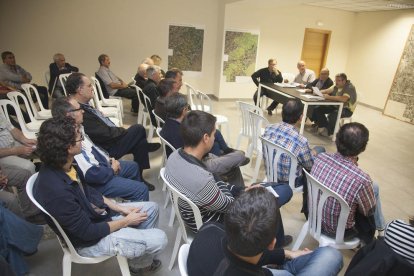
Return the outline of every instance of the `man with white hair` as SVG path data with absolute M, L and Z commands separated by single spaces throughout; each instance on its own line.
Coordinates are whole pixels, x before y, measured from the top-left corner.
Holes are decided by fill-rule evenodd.
M 117 76 L 109 69 L 110 63 L 109 56 L 105 54 L 101 54 L 98 58 L 99 64 L 100 62 L 100 67 L 96 74 L 102 81 L 105 85 L 105 87 L 110 96 L 117 96 L 126 98 L 131 99 L 131 111 L 134 113 L 138 113 L 138 97 L 136 92 L 134 88 L 129 87 L 127 83 L 125 83 L 122 79 Z
M 157 86 L 159 83 L 161 79 L 161 71 L 159 66 L 153 65 L 149 65 L 146 71 L 147 79 L 143 91 L 143 93 L 150 98 L 150 106 L 148 111 L 149 111 L 152 124 L 155 126 L 157 125 L 156 122 L 154 115 L 153 116 L 152 111 L 155 106 L 156 100 L 160 95 L 159 90 L 158 92 Z M 140 100 L 143 102 L 144 98 Z
M 54 97 L 60 97 L 64 96 L 63 89 L 60 82 L 58 78 L 60 74 L 65 74 L 74 72 L 78 72 L 79 70 L 77 67 L 73 66 L 65 61 L 65 56 L 61 53 L 56 53 L 53 57 L 54 62 L 49 65 L 50 78 L 48 86 L 49 93 Z
M 305 87 L 308 83 L 310 83 L 314 81 L 316 77 L 314 71 L 306 68 L 306 63 L 302 60 L 297 63 L 297 67 L 299 71 L 299 72 L 295 77 L 294 82 L 297 83 L 301 84 L 301 87 Z
M 146 75 L 146 71 L 149 65 L 144 63 L 141 63 L 138 68 L 137 73 L 135 76 L 134 80 L 136 81 L 136 85 L 142 89 L 143 89 L 147 80 Z

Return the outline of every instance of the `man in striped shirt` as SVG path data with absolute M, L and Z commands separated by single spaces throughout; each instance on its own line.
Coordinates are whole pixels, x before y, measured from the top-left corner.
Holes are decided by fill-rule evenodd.
M 369 136 L 369 131 L 365 126 L 359 123 L 350 123 L 341 127 L 336 137 L 336 144 L 338 152 L 332 154 L 324 153 L 318 155 L 312 168 L 311 174 L 324 185 L 328 187 L 338 194 L 347 202 L 350 207 L 350 213 L 346 223 L 345 238 L 355 236 L 361 238 L 364 242 L 369 243 L 372 239 L 376 229 L 382 234 L 385 224 L 380 204 L 378 185 L 374 184 L 368 174 L 358 167 L 358 155 L 365 150 Z M 329 198 L 323 207 L 322 231 L 327 234 L 333 236 L 335 235 L 340 211 L 340 205 L 335 199 Z

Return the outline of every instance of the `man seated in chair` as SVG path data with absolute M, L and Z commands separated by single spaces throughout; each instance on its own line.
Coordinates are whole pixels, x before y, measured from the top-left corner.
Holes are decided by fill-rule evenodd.
M 175 80 L 171 79 L 162 79 L 159 83 L 157 87 L 158 90 L 160 94 L 159 95 L 156 100 L 154 108 L 154 112 L 161 118 L 165 121 L 166 117 L 165 102 L 166 98 L 176 92 L 174 92 Z
M 25 83 L 30 83 L 32 80 L 32 75 L 20 66 L 16 64 L 15 57 L 13 53 L 9 51 L 4 51 L 6 52 L 2 52 L 2 56 L 3 64 L 0 65 L 0 80 L 8 86 L 16 90 L 20 90 L 22 89 L 21 85 Z M 32 83 L 38 91 L 43 106 L 47 109 L 49 105 L 48 102 L 48 95 L 47 88 L 43 86 L 39 86 Z
M 138 68 L 137 73 L 135 76 L 134 81 L 135 79 L 136 84 L 139 88 L 143 89 L 147 80 L 146 73 L 146 69 L 148 68 L 148 64 L 143 63 L 141 64 L 140 64 Z
M 236 196 L 238 196 L 244 189 L 244 185 L 235 186 L 225 182 L 216 174 L 209 171 L 202 159 L 210 150 L 214 142 L 214 137 L 216 118 L 211 114 L 201 111 L 196 110 L 188 113 L 184 118 L 181 124 L 181 133 L 184 146 L 171 154 L 167 160 L 165 173 L 168 181 L 172 185 L 197 205 L 200 210 L 203 222 L 222 222 L 225 214 Z M 180 204 L 180 212 L 184 220 L 191 230 L 197 231 L 192 210 L 185 204 Z M 282 246 L 291 241 L 291 237 L 289 238 L 284 236 L 283 224 L 277 230 L 278 238 L 280 242 L 278 246 Z M 282 201 L 286 199 L 278 198 Z
M 298 74 L 295 77 L 293 82 L 295 83 L 299 83 L 300 85 L 298 86 L 303 87 L 304 87 L 315 80 L 315 73 L 313 70 L 309 69 L 306 68 L 306 63 L 302 60 L 297 63 Z M 287 78 L 286 80 L 285 78 L 284 82 L 288 82 Z
M 176 68 L 171 68 L 171 69 L 167 71 L 165 75 L 165 79 L 172 79 L 175 81 L 174 85 L 173 92 L 179 92 L 182 86 L 183 82 L 182 77 L 183 77 L 183 73 L 180 69 Z
M 337 153 L 322 153 L 317 156 L 311 171 L 312 176 L 324 185 L 340 195 L 348 204 L 350 208 L 350 213 L 346 222 L 345 239 L 357 236 L 366 243 L 369 243 L 373 238 L 376 228 L 381 236 L 385 227 L 385 222 L 383 217 L 379 195 L 379 186 L 371 180 L 370 176 L 358 167 L 359 155 L 365 151 L 369 137 L 369 131 L 365 126 L 359 123 L 350 123 L 342 126 L 336 136 L 336 141 Z M 335 199 L 329 198 L 325 204 L 322 214 L 322 230 L 326 235 L 335 236 L 340 212 L 340 205 Z
M 156 103 L 156 99 L 160 96 L 160 93 L 157 87 L 161 79 L 160 67 L 159 67 L 155 65 L 149 65 L 146 71 L 147 81 L 146 81 L 143 89 L 143 93 L 149 98 L 150 102 L 145 103 L 151 106 L 148 106 L 148 112 L 149 112 L 152 125 L 156 127 L 157 126 L 155 118 L 153 114 L 152 115 L 152 111 L 154 108 Z M 142 97 L 141 101 L 145 106 L 144 101 Z
M 298 165 L 296 171 L 295 187 L 303 186 L 303 204 L 301 212 L 307 217 L 308 215 L 306 178 L 301 171 L 304 167 L 309 172 L 313 166 L 314 156 L 320 152 L 324 152 L 326 150 L 322 147 L 316 147 L 313 149 L 310 148 L 307 138 L 300 134 L 295 125 L 302 120 L 304 105 L 299 99 L 291 99 L 284 104 L 282 110 L 282 122 L 280 123 L 268 125 L 265 130 L 263 137 L 280 146 L 292 152 L 298 158 Z M 290 190 L 289 183 L 289 178 L 291 159 L 283 153 L 275 166 L 278 166 L 277 185 L 287 185 Z
M 272 194 L 262 187 L 255 187 L 248 190 L 234 201 L 225 213 L 224 226 L 212 223 L 204 224 L 191 244 L 187 261 L 188 276 L 221 275 L 231 276 L 266 275 L 315 275 L 322 276 L 337 275 L 343 266 L 341 252 L 331 247 L 320 247 L 313 251 L 308 249 L 293 251 L 281 248 L 274 248 L 278 241 L 274 234 L 278 226 L 282 222 L 277 202 Z
M 53 57 L 54 62 L 49 65 L 50 78 L 49 83 L 49 93 L 55 98 L 64 96 L 64 91 L 60 81 L 59 80 L 59 76 L 62 74 L 66 74 L 74 72 L 78 72 L 79 70 L 78 68 L 68 63 L 66 63 L 65 57 L 64 55 L 60 53 L 56 53 Z
M 148 187 L 140 180 L 138 164 L 134 161 L 118 160 L 109 156 L 107 152 L 96 146 L 85 132 L 82 125 L 83 121 L 83 115 L 84 111 L 80 108 L 80 104 L 72 97 L 62 97 L 54 101 L 52 108 L 52 114 L 54 118 L 61 118 L 70 117 L 74 119 L 80 130 L 84 138 L 82 142 L 82 152 L 74 157 L 80 172 L 81 171 L 86 182 L 104 195 L 109 198 L 114 198 L 119 197 L 126 200 L 137 201 L 149 201 Z
M 102 113 L 89 105 L 89 101 L 93 98 L 93 90 L 91 82 L 83 73 L 72 73 L 68 78 L 66 84 L 66 89 L 69 95 L 73 95 L 73 97 L 84 111 L 83 118 L 83 124 L 85 132 L 93 142 L 107 151 L 110 155 L 116 159 L 120 158 L 126 154 L 132 153 L 134 161 L 137 163 L 140 170 L 140 179 L 144 180 L 142 176 L 142 170 L 150 168 L 148 153 L 160 149 L 160 143 L 148 143 L 146 137 L 146 132 L 143 126 L 137 124 L 130 126 L 127 130 L 121 127 L 117 127 L 107 118 L 102 115 Z M 155 190 L 153 185 L 146 182 L 150 190 Z
M 343 73 L 335 75 L 335 85 L 327 89 L 321 91 L 324 96 L 325 100 L 338 101 L 343 102 L 343 106 L 342 113 L 340 116 L 342 118 L 347 117 L 351 117 L 354 111 L 356 106 L 357 96 L 356 90 L 353 84 L 347 79 L 347 75 Z M 318 128 L 318 133 L 323 136 L 328 136 L 332 135 L 334 131 L 338 113 L 338 106 L 327 106 L 319 106 L 313 110 L 313 114 L 311 119 L 315 122 Z
M 117 96 L 126 98 L 131 100 L 131 111 L 134 113 L 138 113 L 138 97 L 135 89 L 131 87 L 120 78 L 113 73 L 109 68 L 110 64 L 111 64 L 109 56 L 105 54 L 101 54 L 98 58 L 99 63 L 100 67 L 96 74 L 102 80 L 105 85 L 105 87 L 110 96 Z
M 38 151 L 43 164 L 33 188 L 34 197 L 57 221 L 66 233 L 79 254 L 86 257 L 111 256 L 118 254 L 128 258 L 131 272 L 136 273 L 144 271 L 153 271 L 160 267 L 161 262 L 153 258 L 164 249 L 167 243 L 167 237 L 162 230 L 155 228 L 158 223 L 158 205 L 153 202 L 134 202 L 118 204 L 100 194 L 97 190 L 86 184 L 83 174 L 78 172 L 73 165 L 74 157 L 81 153 L 81 143 L 83 139 L 81 132 L 73 118 L 67 117 L 62 119 L 51 118 L 45 121 L 41 126 L 38 138 Z

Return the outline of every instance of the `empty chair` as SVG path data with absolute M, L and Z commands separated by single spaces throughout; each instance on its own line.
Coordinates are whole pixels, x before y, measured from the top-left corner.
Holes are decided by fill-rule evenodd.
M 285 81 L 287 79 L 289 83 L 292 83 L 293 82 L 295 78 L 295 74 L 287 72 L 283 72 L 285 73 L 282 73 L 282 76 Z
M 241 128 L 237 139 L 236 149 L 240 149 L 240 147 L 241 139 L 244 137 L 248 138 L 248 150 L 251 146 L 252 136 L 252 127 L 250 123 L 249 111 L 255 112 L 261 116 L 263 116 L 263 110 L 260 108 L 254 105 L 247 103 L 239 101 L 236 101 L 237 106 L 240 111 L 241 124 Z
M 50 217 L 60 234 L 61 235 L 57 235 L 60 244 L 64 253 L 62 264 L 63 272 L 63 276 L 71 276 L 71 263 L 90 264 L 94 264 L 102 262 L 112 257 L 113 256 L 89 257 L 84 257 L 79 255 L 64 231 L 56 219 L 47 212 L 40 203 L 39 204 L 33 195 L 33 187 L 34 183 L 37 179 L 38 173 L 36 173 L 30 177 L 26 185 L 26 190 L 29 197 L 32 202 L 45 214 Z M 123 276 L 130 276 L 130 273 L 128 265 L 127 258 L 119 255 L 116 255 Z
M 326 246 L 330 246 L 339 249 L 349 249 L 356 248 L 360 243 L 359 238 L 353 238 L 347 241 L 344 241 L 344 236 L 347 219 L 349 215 L 350 208 L 345 200 L 338 194 L 322 184 L 312 176 L 305 170 L 302 171 L 306 174 L 308 189 L 308 204 L 309 212 L 308 221 L 305 222 L 292 249 L 293 250 L 298 250 L 308 232 L 315 239 L 319 242 L 319 247 Z M 336 231 L 336 237 L 332 238 L 322 233 L 321 234 L 322 224 L 322 215 L 324 204 L 329 197 L 333 197 L 340 204 L 341 208 Z
M 102 87 L 98 79 L 92 76 L 91 79 L 96 88 L 97 94 L 102 107 L 114 107 L 118 109 L 121 114 L 121 118 L 122 117 L 124 116 L 123 109 L 123 104 L 122 99 L 118 98 L 115 98 L 111 97 L 107 99 L 106 97 L 105 99 L 103 92 Z
M 3 99 L 5 100 L 0 100 L 0 111 L 9 122 L 11 123 L 11 122 L 7 109 L 8 105 L 14 108 L 19 125 L 22 132 L 25 136 L 26 138 L 33 139 L 37 139 L 36 132 L 28 129 L 25 122 L 22 114 L 21 113 L 20 108 L 17 107 L 15 103 L 9 100 Z
M 93 90 L 93 100 L 95 108 L 97 109 L 104 114 L 104 116 L 111 118 L 115 118 L 119 123 L 118 127 L 123 125 L 122 116 L 120 109 L 116 107 L 103 107 L 98 97 L 97 86 L 96 88 L 96 83 L 93 79 L 93 86 L 92 84 Z
M 45 120 L 41 120 L 35 119 L 34 114 L 33 114 L 30 106 L 26 97 L 23 93 L 17 91 L 7 92 L 7 97 L 12 101 L 15 103 L 16 107 L 18 110 L 18 112 L 16 112 L 18 118 L 20 114 L 23 119 L 23 116 L 20 108 L 19 99 L 23 101 L 26 111 L 27 114 L 29 115 L 30 121 L 29 123 L 25 123 L 26 126 L 29 131 L 38 132 L 42 123 Z
M 251 126 L 252 134 L 251 144 L 248 149 L 246 156 L 251 157 L 256 152 L 256 161 L 254 170 L 252 178 L 252 183 L 256 182 L 258 175 L 262 158 L 263 156 L 262 151 L 262 147 L 261 142 L 259 138 L 263 132 L 263 127 L 269 124 L 268 120 L 262 116 L 252 111 L 248 111 L 249 113 L 249 118 Z
M 195 104 L 196 100 L 194 99 L 197 95 L 197 93 L 195 89 L 189 84 L 185 82 L 184 84 L 186 88 L 187 92 L 187 96 L 189 105 L 190 105 L 192 110 L 201 110 L 201 108 L 199 109 L 196 108 Z
M 269 140 L 262 137 L 260 137 L 262 145 L 263 155 L 265 161 L 266 181 L 273 182 L 278 182 L 278 162 L 282 154 L 289 156 L 290 160 L 289 181 L 289 185 L 293 192 L 302 192 L 303 187 L 299 187 L 295 188 L 296 173 L 298 164 L 298 160 L 296 156 L 289 150 L 281 146 L 276 144 Z
M 189 244 L 184 244 L 180 247 L 178 255 L 178 260 L 179 268 L 181 276 L 188 276 L 187 266 L 187 262 L 190 246 Z
M 68 74 L 60 74 L 59 76 L 59 80 L 62 87 L 63 91 L 66 97 L 67 95 L 67 93 L 65 85 L 67 80 L 67 79 L 71 73 L 66 73 Z
M 184 202 L 192 209 L 194 216 L 196 224 L 197 230 L 200 229 L 203 223 L 200 211 L 198 207 L 190 200 L 173 186 L 169 183 L 165 176 L 165 168 L 160 169 L 160 174 L 163 180 L 166 184 L 167 188 L 170 193 L 171 200 L 173 204 L 175 212 L 179 225 L 173 250 L 170 261 L 169 268 L 171 270 L 175 262 L 180 244 L 182 238 L 186 244 L 190 244 L 194 236 L 192 232 L 188 231 L 179 211 L 178 202 Z
M 45 109 L 40 99 L 40 97 L 36 87 L 30 84 L 22 84 L 22 88 L 24 91 L 28 100 L 35 119 L 46 120 L 44 119 L 52 118 L 51 110 L 49 109 Z M 36 105 L 31 92 L 33 92 L 36 98 L 37 104 L 38 102 L 39 110 Z

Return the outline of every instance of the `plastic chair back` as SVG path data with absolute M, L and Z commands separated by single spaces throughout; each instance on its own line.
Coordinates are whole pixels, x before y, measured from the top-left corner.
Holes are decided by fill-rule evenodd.
M 274 182 L 278 182 L 278 163 L 280 159 L 282 154 L 286 155 L 290 158 L 289 181 L 289 185 L 293 192 L 300 192 L 304 189 L 301 187 L 295 188 L 296 173 L 298 164 L 298 160 L 296 156 L 289 150 L 265 138 L 261 137 L 263 156 L 265 160 L 265 169 L 266 173 L 267 181 Z
M 137 95 L 139 104 L 138 109 L 138 114 L 137 123 L 142 125 L 146 125 L 143 123 L 147 120 L 146 117 L 150 115 L 148 113 L 145 109 L 145 106 L 143 102 L 143 97 L 140 95 L 143 93 L 141 88 L 136 85 L 130 85 L 135 88 Z
M 252 132 L 250 121 L 249 112 L 250 111 L 254 112 L 262 116 L 263 116 L 263 111 L 261 108 L 251 104 L 239 101 L 236 101 L 237 106 L 240 111 L 241 125 L 241 127 L 237 142 L 236 148 L 238 148 L 239 149 L 242 137 L 246 137 L 249 139 L 249 143 L 251 142 Z
M 63 91 L 66 97 L 67 95 L 66 86 L 65 86 L 67 79 L 70 75 L 72 73 L 69 73 L 65 74 L 60 74 L 59 76 L 59 80 L 61 84 Z
M 159 116 L 155 113 L 155 110 L 152 110 L 152 112 L 156 120 L 157 128 L 163 127 L 161 126 L 165 124 L 165 121 Z
M 34 86 L 30 84 L 22 84 L 22 88 L 24 91 L 29 102 L 31 109 L 33 112 L 34 117 L 37 119 L 45 119 L 52 118 L 51 110 L 47 109 L 45 109 L 41 101 L 40 96 L 35 86 Z M 32 97 L 32 91 L 34 92 L 36 99 L 37 102 L 39 106 L 39 111 Z
M 20 108 L 17 107 L 15 103 L 9 100 L 3 99 L 4 100 L 0 100 L 0 111 L 7 120 L 11 123 L 11 122 L 7 108 L 9 106 L 11 106 L 15 111 L 18 122 L 21 130 L 25 137 L 31 139 L 36 139 L 37 137 L 36 132 L 29 129 L 27 127 L 22 114 Z
M 190 246 L 189 244 L 183 244 L 180 248 L 178 256 L 178 263 L 181 276 L 188 276 L 187 266 L 187 262 Z
M 195 89 L 189 84 L 185 82 L 184 83 L 184 84 L 186 88 L 187 92 L 188 102 L 191 107 L 193 110 L 197 108 L 192 108 L 195 106 L 195 102 L 197 102 L 192 98 L 196 97 L 197 94 Z

